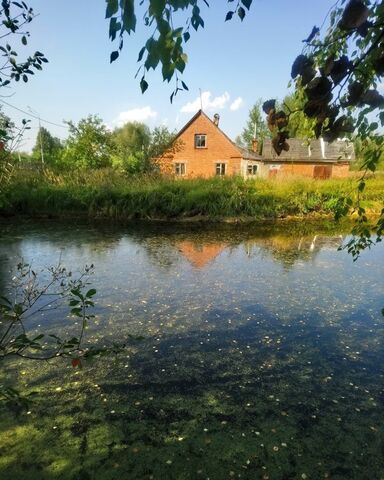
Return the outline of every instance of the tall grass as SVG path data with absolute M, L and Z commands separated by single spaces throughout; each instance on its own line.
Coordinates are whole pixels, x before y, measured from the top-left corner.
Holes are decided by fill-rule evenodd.
M 327 181 L 292 178 L 267 180 L 259 179 L 244 181 L 241 177 L 204 179 L 176 180 L 151 176 L 125 176 L 111 169 L 63 173 L 59 174 L 49 170 L 43 172 L 27 170 L 19 170 L 14 173 L 10 183 L 3 189 L 5 201 L 0 206 L 0 214 L 23 214 L 35 216 L 89 216 L 93 218 L 128 219 L 169 219 L 202 216 L 217 219 L 232 217 L 251 217 L 255 219 L 272 219 L 292 215 L 306 215 L 313 212 L 331 213 L 339 197 L 350 194 L 355 197 L 357 193 L 357 178 L 325 180 Z M 384 198 L 384 176 L 379 175 L 368 180 L 363 200 L 370 209 L 378 211 Z

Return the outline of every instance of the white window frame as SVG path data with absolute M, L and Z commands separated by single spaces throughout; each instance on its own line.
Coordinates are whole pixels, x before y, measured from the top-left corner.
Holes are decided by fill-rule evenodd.
M 198 133 L 200 134 L 195 134 L 194 139 L 194 145 L 196 149 L 202 149 L 207 148 L 207 134 Z M 204 145 L 200 145 L 202 139 L 204 139 Z
M 174 172 L 176 176 L 185 176 L 186 174 L 186 162 L 175 162 L 174 165 Z M 178 171 L 178 169 L 181 169 L 181 171 Z
M 215 172 L 216 176 L 225 176 L 227 172 L 227 164 L 224 162 L 215 162 Z

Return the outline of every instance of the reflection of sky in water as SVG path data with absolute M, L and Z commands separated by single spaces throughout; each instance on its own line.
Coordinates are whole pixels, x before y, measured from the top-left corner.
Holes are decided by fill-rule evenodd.
M 112 366 L 98 359 L 92 374 L 86 368 L 83 375 L 99 385 L 86 392 L 89 405 L 105 405 L 103 425 L 113 426 L 123 433 L 124 443 L 115 443 L 123 450 L 134 445 L 136 458 L 126 454 L 125 473 L 135 471 L 132 478 L 148 478 L 148 472 L 161 479 L 200 478 L 200 471 L 212 479 L 236 478 L 282 480 L 289 478 L 378 479 L 384 470 L 382 451 L 384 402 L 383 318 L 379 312 L 384 305 L 382 266 L 384 258 L 383 244 L 365 253 L 355 264 L 347 253 L 336 251 L 341 239 L 336 228 L 329 236 L 319 228 L 289 227 L 264 228 L 246 227 L 187 227 L 115 228 L 68 227 L 49 225 L 31 227 L 15 226 L 5 231 L 0 239 L 0 285 L 4 286 L 10 279 L 9 269 L 22 257 L 37 268 L 56 263 L 59 258 L 73 271 L 91 263 L 96 264 L 92 284 L 97 290 L 97 325 L 88 331 L 88 338 L 104 337 L 122 340 L 129 334 L 141 334 L 148 338 L 129 356 Z M 119 453 L 105 460 L 105 468 L 122 463 Z M 37 321 L 56 324 L 53 315 Z M 141 447 L 149 453 L 138 461 Z M 64 410 L 72 416 L 70 401 Z M 171 458 L 173 471 L 166 470 Z M 87 415 L 95 408 L 87 406 Z

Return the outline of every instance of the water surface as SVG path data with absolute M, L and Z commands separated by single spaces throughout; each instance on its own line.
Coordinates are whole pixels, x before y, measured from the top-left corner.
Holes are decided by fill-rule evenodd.
M 91 262 L 96 266 L 91 285 L 97 289 L 96 318 L 86 334 L 88 342 L 125 341 L 131 335 L 142 335 L 146 339 L 132 343 L 122 356 L 99 359 L 79 371 L 64 363 L 9 365 L 7 381 L 39 393 L 30 411 L 2 411 L 0 478 L 129 479 L 298 479 L 302 478 L 363 479 L 384 479 L 383 317 L 380 312 L 384 304 L 382 271 L 384 252 L 382 245 L 364 253 L 356 264 L 346 252 L 336 250 L 345 240 L 347 230 L 329 225 L 281 225 L 277 227 L 131 226 L 122 228 L 50 224 L 3 224 L 0 242 L 0 288 L 7 293 L 14 265 L 22 258 L 37 270 L 60 261 L 75 272 Z M 56 331 L 69 324 L 65 309 L 31 318 L 30 329 Z

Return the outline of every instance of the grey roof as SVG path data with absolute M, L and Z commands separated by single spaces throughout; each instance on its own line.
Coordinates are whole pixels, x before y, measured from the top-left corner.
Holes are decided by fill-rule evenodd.
M 260 155 L 256 153 L 245 148 L 241 147 L 233 142 L 232 142 L 235 146 L 240 152 L 242 156 L 243 159 L 248 160 L 257 160 L 262 161 L 263 159 L 264 158 Z
M 352 142 L 347 140 L 338 140 L 331 143 L 326 142 L 322 139 L 315 139 L 309 141 L 295 138 L 287 140 L 290 147 L 289 151 L 283 151 L 279 157 L 272 147 L 271 139 L 266 138 L 263 142 L 263 146 L 262 157 L 264 161 L 289 161 L 312 162 L 322 162 L 326 163 L 347 162 L 352 161 L 355 157 L 354 147 Z

